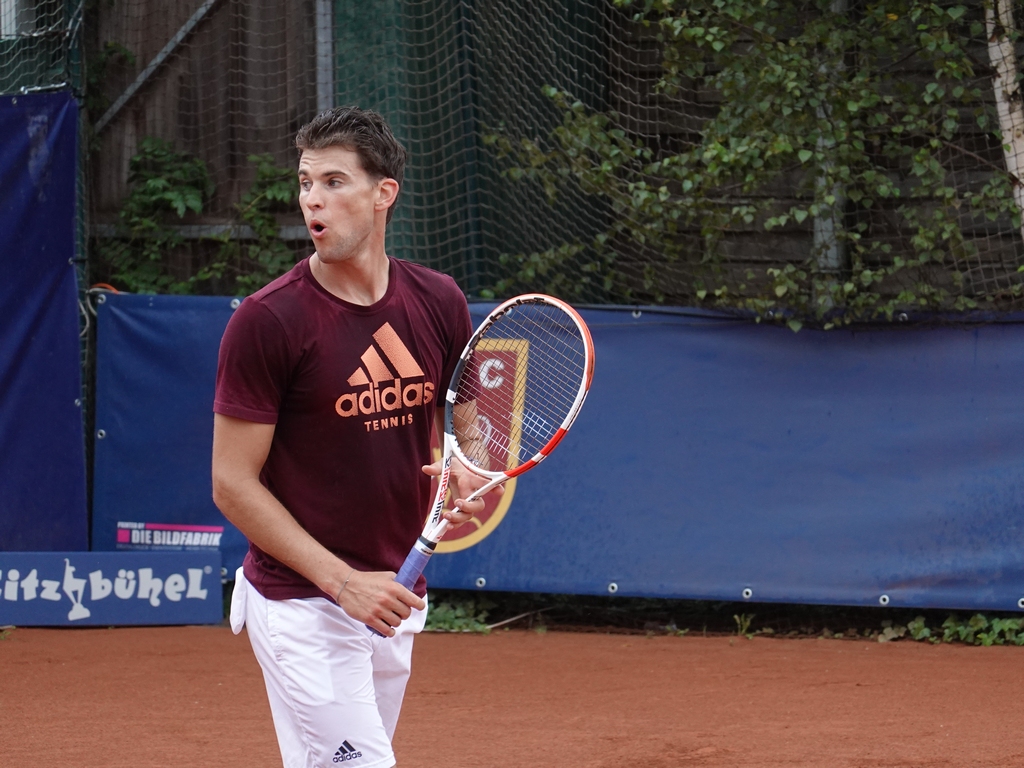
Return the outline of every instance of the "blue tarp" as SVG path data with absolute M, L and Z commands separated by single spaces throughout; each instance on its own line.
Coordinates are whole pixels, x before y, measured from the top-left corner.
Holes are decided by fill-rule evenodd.
M 105 294 L 97 307 L 97 340 L 92 545 L 93 550 L 200 549 L 218 546 L 228 567 L 237 567 L 248 546 L 243 536 L 225 520 L 213 503 L 210 471 L 213 419 L 212 409 L 219 340 L 233 311 L 232 298 L 212 298 Z M 191 537 L 185 542 L 119 540 L 118 533 L 134 530 L 172 530 L 190 526 L 220 530 L 182 532 L 222 534 L 214 540 Z
M 78 306 L 74 260 L 75 246 L 77 107 L 69 93 L 0 97 L 0 550 L 72 550 L 88 548 L 84 439 L 82 427 Z
M 578 423 L 550 460 L 520 480 L 513 508 L 495 532 L 476 547 L 434 560 L 433 582 L 468 589 L 482 576 L 488 588 L 601 594 L 614 583 L 621 594 L 740 600 L 748 589 L 752 600 L 863 605 L 1016 609 L 1024 591 L 1024 414 L 1019 389 L 1024 376 L 1024 325 L 996 325 L 971 329 L 942 328 L 794 333 L 784 329 L 644 313 L 587 312 L 598 348 L 594 387 Z
M 901 606 L 1015 610 L 1024 594 L 1024 415 L 1018 390 L 1024 375 L 1024 325 L 793 332 L 719 318 L 654 311 L 584 310 L 598 353 L 593 389 L 577 423 L 551 458 L 517 480 L 505 516 L 472 546 L 435 555 L 426 573 L 433 587 L 602 594 L 633 595 L 838 604 Z M 119 521 L 223 526 L 225 566 L 236 566 L 245 545 L 210 503 L 209 468 L 212 390 L 218 341 L 230 311 L 227 299 L 112 296 L 100 307 L 97 424 L 108 436 L 95 444 L 94 546 L 114 549 Z M 478 321 L 490 306 L 472 307 Z

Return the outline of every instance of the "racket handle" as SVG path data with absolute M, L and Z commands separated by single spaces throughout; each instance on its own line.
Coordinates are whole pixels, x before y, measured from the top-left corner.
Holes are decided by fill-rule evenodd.
M 436 542 L 432 542 L 421 535 L 410 552 L 395 578 L 395 581 L 411 591 L 425 568 L 436 546 Z M 374 628 L 367 625 L 368 630 L 379 636 L 385 636 Z
M 437 544 L 421 536 L 411 550 L 395 578 L 395 581 L 411 591 L 425 568 Z

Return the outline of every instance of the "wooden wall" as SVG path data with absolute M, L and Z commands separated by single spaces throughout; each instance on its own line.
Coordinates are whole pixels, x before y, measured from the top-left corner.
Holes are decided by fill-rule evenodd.
M 248 155 L 270 152 L 283 167 L 294 164 L 293 138 L 298 127 L 316 113 L 314 0 L 263 0 L 251 3 L 240 0 L 219 0 L 178 48 L 99 134 L 91 160 L 94 220 L 100 222 L 113 220 L 127 188 L 128 163 L 144 136 L 156 136 L 204 160 L 217 187 L 208 220 L 223 219 L 254 177 Z M 200 0 L 118 0 L 97 3 L 97 23 L 91 41 L 93 47 L 113 42 L 126 47 L 135 57 L 134 63 L 112 67 L 102 90 L 112 104 L 202 4 Z

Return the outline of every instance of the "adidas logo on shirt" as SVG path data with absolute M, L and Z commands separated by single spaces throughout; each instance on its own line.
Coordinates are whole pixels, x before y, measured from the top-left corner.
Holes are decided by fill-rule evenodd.
M 362 757 L 362 752 L 356 750 L 346 739 L 338 749 L 333 758 L 333 762 L 338 763 L 357 759 Z
M 341 417 L 387 415 L 405 408 L 418 406 L 432 402 L 434 395 L 434 384 L 430 382 L 407 381 L 411 379 L 421 379 L 426 375 L 389 323 L 384 323 L 373 335 L 376 346 L 370 345 L 360 358 L 362 363 L 346 381 L 351 387 L 367 387 L 361 391 L 342 395 L 336 402 L 336 411 Z M 398 424 L 397 415 L 391 418 Z

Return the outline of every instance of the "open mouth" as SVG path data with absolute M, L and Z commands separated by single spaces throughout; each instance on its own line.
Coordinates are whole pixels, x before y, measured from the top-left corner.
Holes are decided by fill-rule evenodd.
M 315 221 L 310 227 L 310 231 L 314 234 L 321 234 L 326 230 L 325 226 Z

